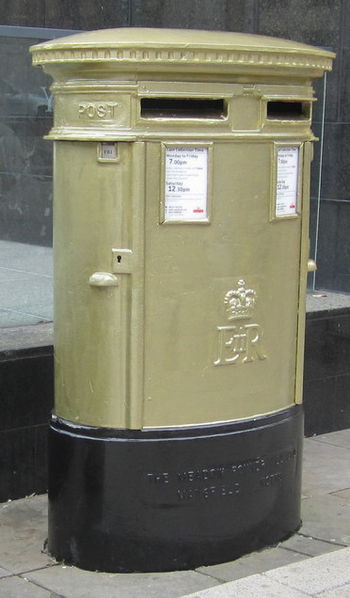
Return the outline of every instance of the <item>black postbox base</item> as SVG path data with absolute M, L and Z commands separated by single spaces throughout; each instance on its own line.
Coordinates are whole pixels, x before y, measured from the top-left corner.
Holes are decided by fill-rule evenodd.
M 54 417 L 50 428 L 49 523 L 49 551 L 56 559 L 85 569 L 112 572 L 150 572 L 186 569 L 228 561 L 254 550 L 274 544 L 295 532 L 300 526 L 301 459 L 302 454 L 303 420 L 302 407 L 296 406 L 275 414 L 229 424 L 140 431 L 104 429 L 78 425 Z

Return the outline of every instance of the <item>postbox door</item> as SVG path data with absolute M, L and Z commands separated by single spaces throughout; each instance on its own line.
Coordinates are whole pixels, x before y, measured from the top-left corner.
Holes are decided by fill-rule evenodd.
M 246 142 L 216 142 L 212 144 L 172 144 L 148 143 L 146 149 L 145 267 L 144 426 L 166 426 L 228 421 L 276 411 L 291 405 L 295 402 L 296 359 L 301 245 L 301 218 L 300 171 L 302 167 L 302 147 L 297 144 L 291 149 L 285 181 L 292 196 L 291 200 L 280 189 L 284 171 L 279 171 L 278 160 L 288 149 L 288 143 L 277 146 L 270 142 Z M 192 178 L 198 191 L 197 204 L 188 203 Z M 182 155 L 187 164 L 173 170 L 168 161 Z M 172 200 L 169 184 L 180 189 L 178 199 Z M 192 219 L 188 214 L 187 209 L 198 210 Z M 198 160 L 197 175 L 193 163 Z M 190 150 L 199 155 L 192 159 Z

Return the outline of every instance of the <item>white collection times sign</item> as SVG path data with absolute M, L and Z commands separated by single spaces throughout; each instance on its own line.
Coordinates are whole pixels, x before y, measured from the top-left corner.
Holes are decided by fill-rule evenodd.
M 208 147 L 180 147 L 166 147 L 165 164 L 164 216 L 166 221 L 188 222 L 199 221 L 207 221 L 208 217 Z
M 288 147 L 280 147 L 277 152 L 277 170 L 276 193 L 276 217 L 288 216 L 297 214 L 298 208 L 299 161 L 299 147 L 294 146 Z

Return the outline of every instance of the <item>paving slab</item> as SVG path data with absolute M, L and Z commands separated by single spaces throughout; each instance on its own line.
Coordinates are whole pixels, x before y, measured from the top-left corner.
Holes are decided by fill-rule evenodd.
M 276 581 L 266 578 L 262 573 L 232 582 L 227 583 L 206 591 L 196 592 L 192 594 L 181 597 L 184 598 L 283 598 L 305 598 L 306 594 L 297 590 L 285 586 Z
M 298 533 L 287 540 L 279 544 L 280 548 L 292 551 L 304 556 L 308 556 L 312 557 L 338 550 L 343 547 L 343 544 L 341 545 L 328 541 L 318 539 L 311 536 L 302 535 L 302 533 Z
M 192 571 L 187 571 L 163 573 L 110 574 L 85 571 L 72 567 L 59 565 L 48 569 L 40 570 L 26 574 L 27 579 L 42 586 L 48 587 L 56 593 L 68 598 L 178 598 L 188 593 L 205 589 L 220 584 L 214 578 Z
M 316 291 L 307 293 L 306 301 L 307 311 L 310 312 L 318 312 L 334 310 L 335 309 L 346 308 L 350 306 L 350 297 L 349 293 L 341 293 L 326 291 Z
M 34 345 L 35 348 L 52 346 L 53 342 L 53 323 L 44 323 L 29 327 L 24 326 L 2 329 L 0 336 L 0 351 L 13 351 L 27 349 L 32 349 Z
M 249 554 L 234 561 L 212 566 L 201 567 L 195 570 L 210 575 L 221 581 L 228 581 L 235 580 L 259 573 L 284 565 L 297 562 L 309 557 L 306 555 L 291 551 L 285 550 L 276 546 L 275 548 L 270 548 Z
M 2 309 L 12 310 L 14 312 L 21 312 L 35 316 L 44 320 L 52 319 L 52 306 L 53 302 L 52 291 L 52 280 L 41 275 L 32 274 L 28 273 L 19 280 L 9 280 L 1 282 L 0 291 L 0 305 Z
M 18 577 L 11 577 L 11 578 L 0 579 L 0 598 L 54 598 L 49 590 L 45 589 L 37 586 L 37 585 Z
M 181 598 L 281 598 L 299 598 L 307 596 L 314 596 L 326 598 L 349 598 L 350 593 L 346 594 L 350 586 L 350 548 L 346 548 L 330 554 L 325 554 L 259 574 L 254 575 L 218 586 L 204 591 L 197 592 L 187 595 Z
M 0 567 L 13 573 L 20 573 L 41 567 L 51 566 L 55 561 L 42 552 L 43 544 L 47 535 L 47 497 L 44 495 L 3 503 L 0 507 Z
M 344 501 L 350 506 L 350 488 L 347 489 L 334 492 L 332 492 L 331 495 L 336 497 Z
M 0 567 L 0 579 L 6 577 L 13 575 L 11 574 L 13 573 L 9 571 Z
M 0 327 L 5 328 L 12 326 L 32 325 L 44 321 L 51 321 L 53 317 L 53 253 L 52 248 L 0 240 Z
M 8 327 L 23 326 L 29 326 L 36 325 L 42 322 L 43 318 L 38 316 L 11 309 L 4 309 L 0 308 L 0 328 L 4 329 Z
M 0 266 L 0 281 L 1 285 L 6 283 L 21 282 L 26 283 L 30 282 L 31 278 L 30 274 L 20 271 L 9 268 L 5 268 Z M 3 292 L 3 289 L 0 290 Z
M 334 590 L 323 592 L 319 594 L 318 593 L 318 598 L 349 598 L 350 594 L 350 584 L 347 584 L 343 586 Z
M 317 539 L 331 542 L 333 544 L 338 544 L 344 546 L 350 546 L 350 507 L 346 501 L 334 495 L 326 495 L 309 498 L 302 501 L 302 519 L 303 523 L 300 531 L 306 536 L 310 536 Z
M 282 584 L 290 588 L 302 591 L 314 595 L 326 591 L 333 590 L 345 584 L 350 584 L 350 548 L 346 548 L 338 551 L 327 554 L 321 556 L 264 573 L 266 577 Z
M 48 276 L 52 276 L 53 252 L 53 248 L 16 242 L 0 240 L 0 268 L 5 269 L 12 270 L 24 273 L 29 273 Z
M 303 495 L 308 497 L 325 494 L 349 488 L 350 484 L 349 449 L 342 446 L 336 446 L 332 444 L 316 441 L 312 439 L 308 439 L 304 444 L 303 479 Z
M 319 443 L 324 443 L 346 448 L 350 449 L 350 434 L 349 429 L 346 429 L 338 431 L 329 433 L 313 437 L 309 440 Z

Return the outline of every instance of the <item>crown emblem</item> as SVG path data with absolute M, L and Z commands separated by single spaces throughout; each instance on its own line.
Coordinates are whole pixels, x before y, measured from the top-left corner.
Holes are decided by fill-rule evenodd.
M 225 296 L 224 301 L 229 320 L 238 319 L 249 318 L 251 317 L 255 306 L 256 298 L 256 290 L 246 288 L 246 282 L 242 279 L 240 279 L 236 289 L 228 291 Z

